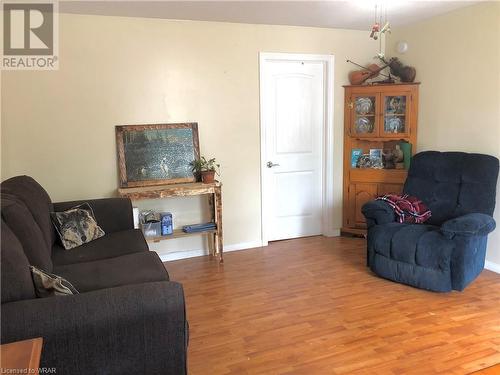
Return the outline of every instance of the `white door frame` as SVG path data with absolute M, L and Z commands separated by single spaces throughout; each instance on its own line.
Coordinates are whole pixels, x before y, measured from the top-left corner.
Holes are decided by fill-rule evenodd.
M 282 53 L 272 53 L 262 52 L 259 54 L 260 100 L 260 109 L 261 163 L 260 167 L 261 173 L 261 226 L 262 246 L 268 246 L 268 232 L 267 228 L 269 220 L 266 209 L 269 198 L 264 190 L 264 186 L 266 155 L 266 130 L 263 126 L 263 67 L 266 61 L 307 61 L 320 62 L 324 64 L 325 74 L 325 98 L 326 102 L 324 106 L 325 110 L 323 132 L 323 148 L 322 167 L 323 181 L 322 214 L 322 234 L 326 236 L 334 236 L 335 232 L 332 227 L 333 219 L 333 152 L 333 128 L 334 108 L 333 104 L 334 96 L 334 90 L 333 86 L 334 78 L 334 55 L 328 55 L 304 54 Z

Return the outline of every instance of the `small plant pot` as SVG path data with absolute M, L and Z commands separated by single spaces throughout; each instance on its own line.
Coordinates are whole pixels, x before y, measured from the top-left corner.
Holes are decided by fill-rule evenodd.
M 201 182 L 202 180 L 201 176 L 201 172 L 193 172 L 193 176 L 194 176 L 196 182 Z
M 201 174 L 201 178 L 203 183 L 213 183 L 215 180 L 215 171 L 202 171 Z

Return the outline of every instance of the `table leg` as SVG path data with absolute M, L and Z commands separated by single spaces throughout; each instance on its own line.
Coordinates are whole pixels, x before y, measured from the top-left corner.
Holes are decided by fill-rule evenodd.
M 214 198 L 215 202 L 214 201 L 215 211 L 215 222 L 217 226 L 217 230 L 215 234 L 215 241 L 217 254 L 219 255 L 219 259 L 220 263 L 223 263 L 223 237 L 222 214 L 222 197 L 221 186 L 215 188 Z
M 209 233 L 207 238 L 208 240 L 209 253 L 210 257 L 214 257 L 216 254 L 216 238 L 215 233 Z M 216 219 L 215 206 L 215 194 L 209 194 L 208 197 L 209 208 L 210 214 L 210 220 L 214 223 Z

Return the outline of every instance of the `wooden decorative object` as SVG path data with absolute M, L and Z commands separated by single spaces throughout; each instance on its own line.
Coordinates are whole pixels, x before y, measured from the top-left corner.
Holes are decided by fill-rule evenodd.
M 379 75 L 380 71 L 384 69 L 387 66 L 381 67 L 375 64 L 370 64 L 367 69 L 352 71 L 349 73 L 348 78 L 351 85 L 359 85 L 363 84 L 366 80 L 370 79 L 375 78 Z
M 418 83 L 413 84 L 397 84 L 358 86 L 345 86 L 344 139 L 344 176 L 343 199 L 343 223 L 342 232 L 360 235 L 366 234 L 366 226 L 365 219 L 361 211 L 362 205 L 380 195 L 392 193 L 401 194 L 407 175 L 407 170 L 401 169 L 389 169 L 356 168 L 352 166 L 352 150 L 362 150 L 362 154 L 369 154 L 371 149 L 395 150 L 397 145 L 403 140 L 412 144 L 412 152 L 415 153 L 417 139 Z
M 198 128 L 197 123 L 177 123 L 173 124 L 125 125 L 115 126 L 120 183 L 120 187 L 132 187 L 158 185 L 177 183 L 196 182 L 189 164 L 193 160 L 199 159 L 200 155 L 199 151 Z

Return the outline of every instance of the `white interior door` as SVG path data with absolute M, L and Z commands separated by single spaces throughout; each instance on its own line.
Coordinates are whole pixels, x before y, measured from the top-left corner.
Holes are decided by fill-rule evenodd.
M 325 79 L 326 71 L 324 62 L 290 59 L 261 59 L 261 130 L 263 134 L 262 166 L 263 211 L 265 230 L 265 240 L 269 241 L 322 234 L 323 198 L 323 150 L 325 122 Z

